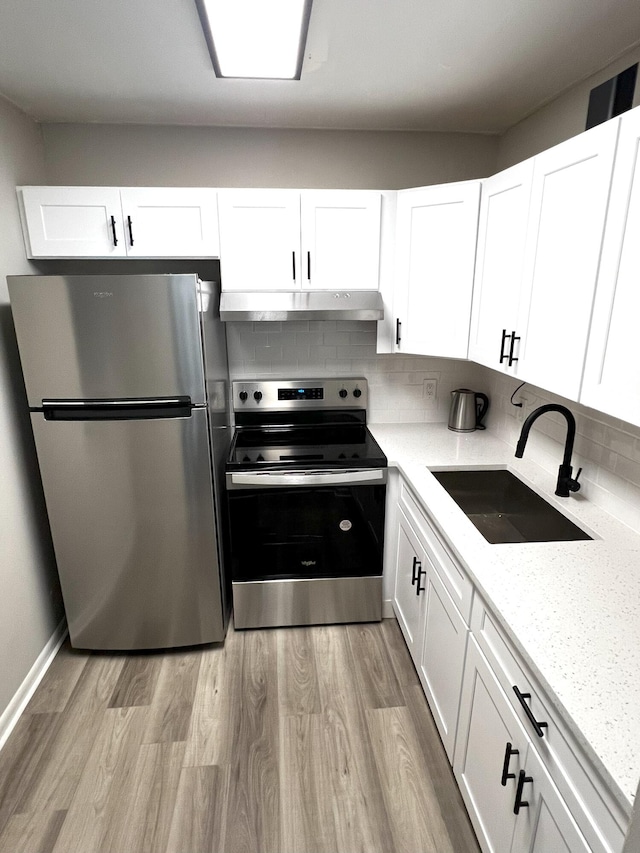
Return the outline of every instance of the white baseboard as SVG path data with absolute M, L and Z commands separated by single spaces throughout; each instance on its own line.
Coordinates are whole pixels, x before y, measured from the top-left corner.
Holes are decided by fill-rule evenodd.
M 67 634 L 67 622 L 63 618 L 34 663 L 26 677 L 0 716 L 0 750 L 2 749 L 35 691 L 54 659 Z
M 382 610 L 383 614 L 383 618 L 395 618 L 395 613 L 393 607 L 393 603 L 391 599 L 386 599 L 388 600 L 383 600 L 383 606 Z

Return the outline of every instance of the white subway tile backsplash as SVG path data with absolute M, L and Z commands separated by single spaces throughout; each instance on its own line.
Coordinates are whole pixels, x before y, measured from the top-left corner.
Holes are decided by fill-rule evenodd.
M 295 333 L 295 340 L 296 344 L 319 345 L 323 344 L 323 333 L 319 331 L 299 331 Z
M 337 348 L 334 346 L 319 345 L 315 346 L 313 344 L 310 348 L 310 358 L 324 361 L 329 360 L 335 360 L 337 356 Z

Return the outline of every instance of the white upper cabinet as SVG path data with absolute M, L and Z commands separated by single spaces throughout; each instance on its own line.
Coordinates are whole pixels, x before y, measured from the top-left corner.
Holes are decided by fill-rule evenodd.
M 219 190 L 222 286 L 224 290 L 289 290 L 293 289 L 338 290 L 378 289 L 381 193 L 372 191 L 350 191 L 245 190 Z
M 612 120 L 567 141 L 535 157 L 523 285 L 518 373 L 519 378 L 572 400 L 578 399 L 583 369 L 604 228 L 619 122 Z
M 219 255 L 216 189 L 200 188 L 128 188 L 120 190 L 127 253 L 128 257 L 210 257 Z
M 227 290 L 288 290 L 300 286 L 301 278 L 299 215 L 299 192 L 291 190 L 251 189 L 231 189 L 218 191 L 218 207 L 220 228 L 222 289 Z
M 604 242 L 580 402 L 636 425 L 640 425 L 640 361 L 635 350 L 640 309 L 640 107 L 622 117 Z
M 379 277 L 381 204 L 381 196 L 379 192 L 318 190 L 301 192 L 302 287 L 327 290 L 378 290 Z
M 20 188 L 24 221 L 26 228 L 27 255 L 31 258 L 80 257 L 126 257 L 126 252 L 119 189 L 104 187 L 54 187 L 26 186 Z
M 123 189 L 104 187 L 33 187 L 18 188 L 25 226 L 28 256 L 34 258 L 80 258 L 144 257 L 148 258 L 215 257 L 219 255 L 216 191 L 208 188 L 145 188 Z
M 400 352 L 457 358 L 467 358 L 477 232 L 480 191 L 480 181 L 471 181 L 398 192 L 397 206 L 395 306 L 396 326 L 396 352 Z
M 482 186 L 470 338 L 469 343 L 469 358 L 481 364 L 514 375 L 518 375 L 518 357 L 520 342 L 519 314 L 521 302 L 522 280 L 533 171 L 533 158 L 483 181 Z

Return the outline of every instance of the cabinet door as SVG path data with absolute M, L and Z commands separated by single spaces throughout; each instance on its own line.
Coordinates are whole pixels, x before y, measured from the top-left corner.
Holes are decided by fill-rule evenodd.
M 302 274 L 300 259 L 300 193 L 292 190 L 240 190 L 219 190 L 218 201 L 222 290 L 290 290 L 301 286 Z
M 534 748 L 530 746 L 526 758 L 525 777 L 532 780 L 524 783 L 521 798 L 529 804 L 521 808 L 516 819 L 516 826 L 511 853 L 587 853 L 591 853 L 592 849 L 587 843 L 572 817 L 567 806 Z
M 105 187 L 45 187 L 34 186 L 21 188 L 24 216 L 29 241 L 28 256 L 33 258 L 78 257 L 125 257 L 126 251 L 122 222 L 119 189 Z
M 397 512 L 399 521 L 396 566 L 396 578 L 394 600 L 394 609 L 408 648 L 415 663 L 419 658 L 424 626 L 424 612 L 425 592 L 418 594 L 418 588 L 423 589 L 426 565 L 426 556 L 416 535 L 401 509 Z M 420 588 L 418 584 L 417 571 L 420 570 Z
M 398 301 L 396 316 L 401 325 L 396 351 L 444 357 L 463 358 L 467 357 L 477 231 L 480 182 L 463 182 L 398 193 L 396 265 Z
M 381 198 L 380 193 L 365 191 L 303 191 L 301 195 L 301 222 L 303 271 L 302 284 L 304 288 L 332 290 L 377 290 L 379 271 Z
M 422 567 L 429 569 L 426 577 L 424 631 L 418 668 L 418 673 L 448 757 L 452 764 L 468 632 L 468 628 L 445 588 L 432 561 L 426 556 L 428 565 Z
M 528 739 L 488 663 L 472 636 L 468 644 L 454 762 L 454 772 L 473 825 L 483 850 L 487 853 L 503 853 L 510 851 L 516 820 L 513 810 L 519 771 L 524 768 Z M 507 771 L 515 777 L 506 780 L 506 786 L 501 784 L 508 743 L 519 753 L 510 755 Z
M 513 359 L 518 357 L 520 332 L 517 328 L 534 159 L 530 159 L 484 181 L 482 187 L 470 338 L 469 343 L 469 359 L 516 376 L 518 362 Z
M 529 293 L 519 325 L 521 329 L 519 376 L 527 381 L 572 400 L 578 400 L 583 370 L 613 164 L 619 121 L 611 120 L 535 157 L 530 220 L 524 272 L 525 291 Z
M 640 363 L 636 351 L 637 326 L 640 309 L 640 291 L 638 287 L 638 276 L 640 269 L 640 161 L 640 107 L 622 116 L 610 202 L 587 354 L 584 379 L 580 399 L 581 403 L 640 426 Z
M 128 257 L 203 257 L 218 257 L 219 251 L 216 193 L 214 189 L 184 188 L 129 188 L 121 190 L 121 201 Z

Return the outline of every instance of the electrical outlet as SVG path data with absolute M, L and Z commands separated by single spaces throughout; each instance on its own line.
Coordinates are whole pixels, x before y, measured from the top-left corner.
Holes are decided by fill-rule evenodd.
M 425 379 L 423 382 L 423 396 L 428 405 L 435 405 L 437 397 L 437 380 L 433 378 L 431 379 Z

